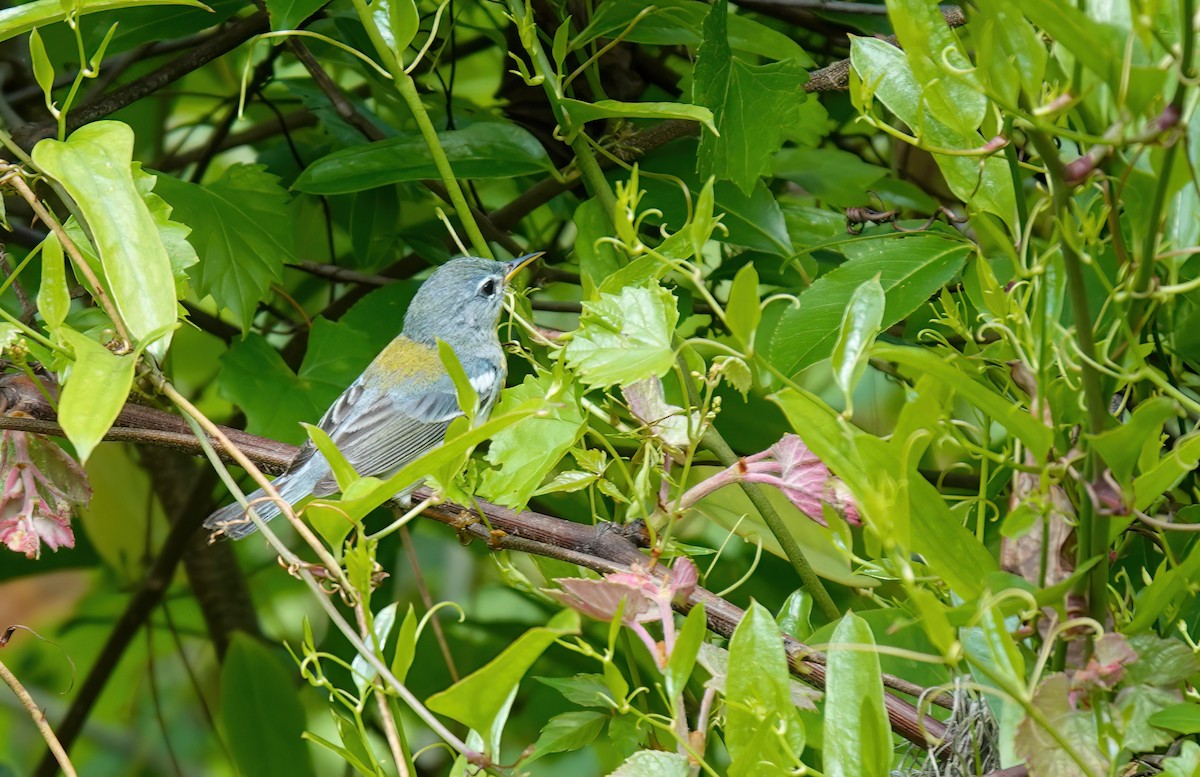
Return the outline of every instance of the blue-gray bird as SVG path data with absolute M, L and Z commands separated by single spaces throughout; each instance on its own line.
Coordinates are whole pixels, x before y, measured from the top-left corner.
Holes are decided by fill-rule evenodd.
M 406 313 L 402 333 L 394 339 L 324 414 L 319 425 L 359 475 L 386 478 L 441 443 L 449 423 L 461 414 L 454 385 L 439 356 L 436 342 L 440 339 L 452 348 L 479 397 L 478 420 L 486 419 L 504 384 L 507 368 L 496 330 L 507 282 L 524 266 L 541 255 L 540 251 L 505 263 L 467 256 L 451 260 L 436 270 L 420 287 Z M 338 491 L 336 480 L 324 455 L 309 441 L 302 447 L 287 471 L 272 483 L 282 498 L 294 505 L 306 496 L 327 496 Z M 214 512 L 203 524 L 217 536 L 239 539 L 257 528 L 237 502 Z M 270 520 L 282 512 L 274 502 L 260 499 L 265 495 L 261 489 L 246 496 L 262 520 Z M 416 483 L 397 496 L 406 497 Z

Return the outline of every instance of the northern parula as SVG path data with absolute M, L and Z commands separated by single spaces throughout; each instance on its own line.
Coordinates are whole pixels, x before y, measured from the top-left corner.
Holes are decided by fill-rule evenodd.
M 507 283 L 522 267 L 542 255 L 540 251 L 505 263 L 472 257 L 455 258 L 438 268 L 419 288 L 405 315 L 403 329 L 323 415 L 319 425 L 359 475 L 386 478 L 441 443 L 449 423 L 462 414 L 453 384 L 438 353 L 437 339 L 451 346 L 479 397 L 478 420 L 486 419 L 504 384 L 507 367 L 496 329 Z M 328 462 L 310 440 L 302 447 L 288 469 L 272 483 L 282 498 L 292 505 L 308 496 L 327 496 L 339 490 Z M 239 539 L 257 528 L 237 502 L 212 513 L 203 523 L 214 535 Z M 280 514 L 280 506 L 263 498 L 261 489 L 246 496 L 264 522 Z M 417 483 L 398 496 L 405 497 Z

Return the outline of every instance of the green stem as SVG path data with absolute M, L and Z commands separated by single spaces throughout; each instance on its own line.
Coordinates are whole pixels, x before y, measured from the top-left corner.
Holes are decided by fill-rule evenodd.
M 808 590 L 824 616 L 832 622 L 842 615 L 808 561 L 803 551 L 777 511 L 767 498 L 762 488 L 758 484 L 741 482 L 740 486 L 762 517 L 778 542 L 801 581 L 802 586 Z M 701 441 L 705 447 L 716 456 L 723 466 L 732 467 L 738 463 L 739 458 L 716 429 L 711 425 Z
M 1174 162 L 1180 143 L 1176 142 L 1166 147 L 1143 242 L 1138 259 L 1131 290 L 1134 296 L 1129 318 L 1136 334 L 1144 324 L 1149 300 L 1147 294 L 1152 282 L 1159 231 L 1158 227 L 1162 218 Z M 1191 32 L 1190 25 L 1195 13 L 1195 0 L 1181 0 L 1181 20 L 1184 32 L 1182 39 L 1183 48 L 1180 63 L 1179 77 L 1170 105 L 1178 117 L 1182 116 L 1186 95 L 1186 82 L 1190 78 L 1194 54 L 1194 36 Z
M 562 78 L 551 63 L 539 41 L 535 24 L 532 20 L 528 20 L 524 3 L 520 0 L 506 0 L 515 24 L 519 26 L 528 24 L 531 30 L 522 31 L 521 38 L 532 61 L 534 73 L 542 78 L 542 84 L 561 132 L 568 138 L 574 138 L 570 143 L 586 186 L 592 195 L 598 198 L 610 221 L 614 218 L 617 203 L 615 195 L 603 173 L 596 158 L 580 128 L 577 132 L 563 106 Z
M 1076 332 L 1081 359 L 1081 373 L 1089 434 L 1096 435 L 1103 433 L 1111 419 L 1104 396 L 1101 374 L 1096 368 L 1097 361 L 1092 318 L 1090 313 L 1082 267 L 1082 259 L 1066 232 L 1070 211 L 1071 190 L 1064 181 L 1063 166 L 1053 142 L 1045 133 L 1034 131 L 1029 134 L 1046 166 L 1051 180 L 1053 201 L 1060 232 L 1060 243 L 1066 274 L 1068 291 L 1075 316 Z M 1097 558 L 1099 562 L 1088 572 L 1086 583 L 1089 594 L 1089 613 L 1099 622 L 1106 623 L 1109 566 L 1108 559 L 1108 520 L 1096 513 L 1090 499 L 1085 497 L 1078 500 L 1080 505 L 1077 562 L 1080 566 L 1091 558 Z M 1094 448 L 1089 448 L 1084 475 L 1087 482 L 1096 477 L 1101 468 Z
M 429 148 L 431 156 L 454 209 L 467 234 L 474 251 L 481 257 L 490 259 L 494 256 L 473 215 L 426 110 L 411 76 L 405 72 L 402 63 L 384 40 L 365 0 L 353 0 L 353 4 L 361 22 L 395 84 L 397 91 L 414 116 L 418 129 Z

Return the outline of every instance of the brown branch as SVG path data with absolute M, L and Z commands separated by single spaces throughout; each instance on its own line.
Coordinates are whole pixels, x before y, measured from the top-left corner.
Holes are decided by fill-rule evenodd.
M 602 573 L 628 570 L 632 564 L 648 562 L 638 545 L 645 545 L 644 528 L 638 525 L 622 526 L 607 523 L 591 526 L 531 511 L 518 512 L 479 500 L 480 511 L 449 503 L 428 508 L 423 515 L 453 528 L 461 537 L 482 540 L 491 550 L 515 550 L 574 563 Z M 0 379 L 0 427 L 61 435 L 61 430 L 53 421 L 53 409 L 29 379 L 22 375 L 8 375 Z M 140 405 L 127 404 L 107 438 L 165 445 L 198 454 L 202 451 L 197 440 L 181 440 L 180 429 L 187 429 L 183 420 L 169 413 Z M 923 747 L 927 737 L 937 740 L 944 734 L 944 726 L 933 718 L 922 719 L 915 706 L 889 693 L 884 700 L 894 732 Z M 221 430 L 261 468 L 281 472 L 290 462 L 299 448 L 232 429 Z M 700 601 L 705 604 L 709 628 L 728 639 L 745 613 L 739 607 L 699 587 L 680 609 L 685 612 Z M 824 687 L 826 674 L 822 656 L 793 638 L 784 636 L 791 669 L 796 676 L 820 689 Z M 905 692 L 921 692 L 910 684 L 885 675 L 885 685 L 900 684 Z M 418 489 L 413 496 L 419 501 L 431 495 L 427 489 Z M 226 459 L 228 455 L 214 439 L 209 442 Z

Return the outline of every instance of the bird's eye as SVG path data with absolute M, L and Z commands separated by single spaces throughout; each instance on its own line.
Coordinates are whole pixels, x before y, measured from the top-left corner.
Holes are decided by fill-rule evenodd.
M 483 282 L 479 288 L 480 295 L 487 297 L 493 296 L 496 292 L 496 282 L 494 278 L 489 278 Z

